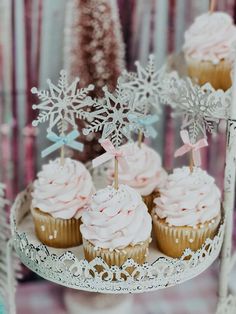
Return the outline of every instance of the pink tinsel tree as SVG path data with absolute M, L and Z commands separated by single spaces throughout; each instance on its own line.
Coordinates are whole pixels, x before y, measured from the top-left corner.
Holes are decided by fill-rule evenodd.
M 71 77 L 79 76 L 81 80 L 80 84 L 82 87 L 91 84 L 95 84 L 95 96 L 103 96 L 101 88 L 106 84 L 111 91 L 115 88 L 117 79 L 124 67 L 124 47 L 122 39 L 119 19 L 115 0 L 74 0 L 69 4 L 66 24 L 65 65 Z
M 71 79 L 80 76 L 80 87 L 90 84 L 95 84 L 95 89 L 91 96 L 99 97 L 103 96 L 102 86 L 107 85 L 110 91 L 114 90 L 119 76 L 124 68 L 124 46 L 122 38 L 117 6 L 115 0 L 73 0 L 68 3 L 65 31 L 65 44 L 64 65 Z M 85 161 L 92 158 L 98 154 L 101 149 L 97 142 L 97 135 L 92 136 L 80 139 L 85 143 L 85 149 L 82 156 L 78 156 L 79 159 Z M 80 130 L 83 126 L 82 124 L 79 126 Z

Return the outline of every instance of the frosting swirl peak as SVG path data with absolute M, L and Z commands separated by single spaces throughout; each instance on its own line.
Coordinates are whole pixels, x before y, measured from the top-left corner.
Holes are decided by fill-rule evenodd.
M 141 196 L 132 188 L 126 185 L 120 185 L 118 191 L 111 186 L 109 186 L 96 192 L 92 197 L 91 206 L 84 211 L 82 215 L 82 219 L 81 232 L 84 238 L 92 243 L 96 247 L 108 249 L 118 249 L 123 248 L 129 245 L 134 245 L 140 242 L 146 241 L 149 237 L 151 232 L 151 217 L 148 213 L 147 207 L 142 201 Z
M 214 218 L 220 214 L 221 203 L 220 202 L 221 195 L 220 191 L 214 182 L 214 178 L 207 174 L 208 173 L 200 168 L 195 167 L 192 174 L 188 167 L 184 167 L 175 169 L 174 170 L 173 174 L 169 175 L 164 188 L 160 190 L 160 197 L 155 199 L 154 202 L 156 206 L 154 210 L 157 215 L 160 219 L 166 219 L 166 222 L 175 226 L 194 226 L 200 223 L 204 223 Z
M 82 211 L 89 201 L 91 196 L 95 189 L 89 172 L 81 162 L 66 158 L 63 166 L 60 165 L 60 160 L 56 159 L 43 166 L 41 171 L 38 174 L 38 179 L 34 181 L 32 196 L 32 205 L 34 208 L 38 208 L 43 212 L 48 213 L 55 218 L 68 219 L 81 217 Z
M 119 168 L 119 182 L 122 184 L 127 184 L 133 188 L 143 196 L 149 195 L 158 188 L 162 186 L 167 178 L 167 174 L 161 165 L 161 159 L 158 153 L 153 149 L 142 143 L 141 148 L 139 147 L 137 142 L 135 143 L 128 143 L 122 146 L 120 151 L 124 152 L 124 160 L 128 167 L 123 167 L 123 163 L 120 161 Z M 113 180 L 114 172 L 114 166 L 112 162 L 108 171 L 108 177 L 110 184 Z
M 208 13 L 210 12 L 204 14 L 197 17 L 194 22 L 190 27 L 185 33 L 185 42 L 183 48 L 186 56 L 193 58 L 200 61 L 210 61 L 215 64 L 219 63 L 222 59 L 231 59 L 231 53 L 232 43 L 236 41 L 236 27 L 233 23 L 232 18 L 227 14 L 222 12 L 218 12 Z

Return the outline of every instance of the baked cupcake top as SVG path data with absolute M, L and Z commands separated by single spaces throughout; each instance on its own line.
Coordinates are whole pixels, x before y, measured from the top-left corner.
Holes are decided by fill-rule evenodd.
M 84 238 L 92 243 L 95 247 L 107 249 L 121 249 L 130 245 L 135 245 L 146 240 L 150 237 L 151 229 L 151 217 L 148 213 L 147 207 L 143 202 L 141 196 L 132 188 L 126 185 L 120 185 L 118 191 L 111 186 L 109 186 L 96 192 L 92 197 L 91 204 L 89 208 L 83 212 L 82 219 L 81 232 Z
M 191 174 L 189 167 L 180 168 L 174 169 L 173 174 L 169 175 L 164 188 L 160 190 L 160 197 L 154 200 L 155 205 L 154 212 L 159 218 L 166 219 L 165 221 L 171 225 L 178 226 L 195 226 L 198 224 L 207 222 L 215 218 L 220 214 L 221 204 L 220 200 L 221 196 L 220 190 L 218 188 L 215 184 L 214 178 L 207 174 L 207 172 L 196 166 Z
M 119 182 L 123 184 L 127 184 L 136 190 L 141 196 L 146 196 L 163 186 L 165 181 L 167 177 L 167 174 L 161 165 L 161 158 L 157 152 L 153 149 L 142 143 L 140 148 L 137 143 L 128 143 L 123 145 L 120 150 L 124 153 L 124 157 L 120 158 L 125 160 L 126 165 L 124 168 L 122 161 L 119 164 Z M 114 174 L 114 163 L 111 163 L 108 172 L 108 177 L 110 184 L 113 180 Z
M 32 206 L 39 209 L 45 213 L 49 213 L 52 217 L 64 219 L 80 218 L 83 210 L 90 200 L 91 195 L 93 194 L 95 190 L 93 184 L 92 179 L 89 172 L 81 162 L 66 158 L 63 166 L 61 166 L 59 158 L 50 162 L 42 167 L 42 171 L 38 172 L 38 178 L 34 182 L 32 196 Z
M 209 12 L 204 14 L 197 17 L 194 22 L 191 26 L 185 33 L 185 42 L 183 48 L 185 55 L 199 61 L 209 61 L 215 64 L 219 63 L 222 59 L 227 59 L 231 60 L 232 56 L 232 43 L 236 41 L 236 28 L 233 23 L 233 19 L 227 14 L 222 12 L 215 12 L 211 13 Z

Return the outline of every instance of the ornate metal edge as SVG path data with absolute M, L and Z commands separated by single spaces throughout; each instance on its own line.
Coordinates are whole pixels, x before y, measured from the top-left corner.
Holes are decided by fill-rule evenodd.
M 154 263 L 139 265 L 131 259 L 126 261 L 120 268 L 116 266 L 109 267 L 100 257 L 88 263 L 85 259 L 79 260 L 70 250 L 60 255 L 54 253 L 50 253 L 50 248 L 44 245 L 35 245 L 29 241 L 27 233 L 17 231 L 17 218 L 19 220 L 19 211 L 23 209 L 22 215 L 23 220 L 27 212 L 24 208 L 28 208 L 25 204 L 28 200 L 29 188 L 18 195 L 12 209 L 12 227 L 14 246 L 17 253 L 23 264 L 42 277 L 61 285 L 75 289 L 108 293 L 136 293 L 155 290 L 173 286 L 193 278 L 201 273 L 209 267 L 218 256 L 220 252 L 223 239 L 225 225 L 223 221 L 216 236 L 213 240 L 207 239 L 201 249 L 194 253 L 188 248 L 180 259 L 174 259 L 166 257 L 159 257 Z

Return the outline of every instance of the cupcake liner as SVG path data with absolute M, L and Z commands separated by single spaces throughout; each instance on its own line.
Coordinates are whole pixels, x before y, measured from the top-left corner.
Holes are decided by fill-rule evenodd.
M 146 205 L 148 208 L 148 212 L 151 214 L 152 211 L 154 206 L 154 199 L 160 196 L 160 195 L 159 191 L 155 191 L 150 194 L 146 196 L 142 196 L 143 201 Z
M 223 60 L 216 64 L 211 63 L 213 62 L 205 61 L 201 61 L 195 60 L 191 58 L 187 58 L 186 61 L 187 61 L 188 75 L 192 78 L 194 82 L 198 83 L 199 85 L 203 85 L 208 82 L 216 89 L 222 89 L 225 91 L 232 86 L 230 72 L 231 74 L 232 67 L 231 63 L 229 61 Z
M 133 246 L 130 245 L 122 249 L 116 249 L 112 250 L 99 248 L 95 248 L 95 247 L 92 243 L 87 240 L 83 238 L 84 255 L 86 260 L 90 262 L 91 261 L 97 257 L 101 257 L 109 266 L 115 265 L 119 267 L 123 264 L 124 264 L 127 259 L 132 258 L 133 260 L 139 264 L 143 264 L 146 260 L 148 255 L 148 249 L 150 240 L 149 239 L 143 242 L 141 242 Z
M 189 248 L 193 251 L 197 251 L 203 245 L 207 238 L 214 238 L 218 230 L 219 224 L 221 219 L 220 215 L 210 221 L 203 224 L 196 225 L 196 228 L 192 227 L 185 226 L 181 227 L 169 226 L 165 221 L 165 219 L 159 219 L 155 213 L 152 213 L 153 223 L 153 228 L 158 248 L 165 254 L 169 256 L 174 258 L 178 258 L 182 256 L 185 249 Z
M 82 237 L 80 231 L 81 219 L 74 219 L 76 218 L 69 219 L 65 219 L 55 218 L 48 214 L 43 212 L 36 208 L 32 208 L 31 210 L 35 226 L 35 231 L 38 238 L 42 243 L 51 247 L 58 248 L 67 248 L 77 246 L 82 244 Z

